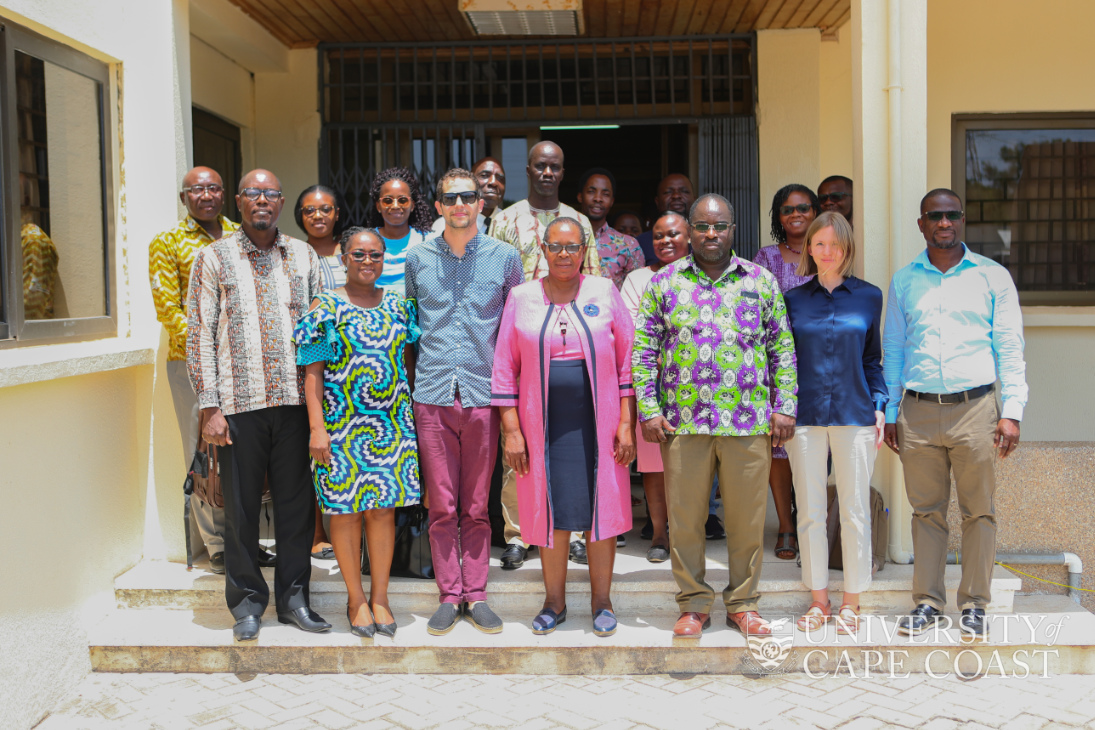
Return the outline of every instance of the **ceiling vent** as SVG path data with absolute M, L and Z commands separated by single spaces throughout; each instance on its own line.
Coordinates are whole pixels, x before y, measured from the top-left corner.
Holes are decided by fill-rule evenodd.
M 459 0 L 459 9 L 467 19 L 473 31 L 480 36 L 576 36 L 584 33 L 584 19 L 581 0 Z

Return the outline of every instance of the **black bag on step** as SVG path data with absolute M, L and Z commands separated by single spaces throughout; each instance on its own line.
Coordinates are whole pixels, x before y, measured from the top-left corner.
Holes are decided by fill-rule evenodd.
M 405 507 L 398 507 L 395 511 L 396 532 L 393 558 L 390 576 L 395 577 L 430 579 L 435 578 L 428 532 L 428 510 L 420 505 Z M 363 533 L 361 573 L 365 575 L 370 575 L 370 562 L 367 549 L 367 542 Z

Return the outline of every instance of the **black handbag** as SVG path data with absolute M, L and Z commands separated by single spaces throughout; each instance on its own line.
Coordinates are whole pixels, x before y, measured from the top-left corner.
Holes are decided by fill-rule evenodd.
M 396 577 L 431 579 L 435 578 L 428 532 L 428 510 L 420 505 L 405 507 L 398 507 L 395 511 L 396 532 L 392 565 L 390 575 Z M 370 562 L 365 538 L 363 533 L 361 572 L 364 576 L 370 574 Z

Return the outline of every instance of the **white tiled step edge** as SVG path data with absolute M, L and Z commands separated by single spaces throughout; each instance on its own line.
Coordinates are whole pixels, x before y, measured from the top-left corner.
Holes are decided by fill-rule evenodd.
M 549 636 L 534 636 L 528 625 L 532 615 L 499 610 L 506 626 L 501 634 L 484 635 L 463 620 L 446 636 L 436 637 L 426 634 L 427 613 L 395 611 L 400 624 L 396 638 L 360 639 L 350 634 L 344 611 L 331 611 L 325 616 L 335 627 L 328 634 L 309 634 L 278 622 L 269 608 L 258 641 L 236 644 L 231 634 L 232 618 L 226 610 L 119 609 L 91 632 L 90 653 L 95 671 L 125 672 L 426 673 L 621 674 L 674 673 L 763 673 L 739 633 L 726 627 L 722 613 L 713 616 L 712 625 L 699 640 L 674 640 L 671 631 L 676 612 L 638 615 L 620 610 L 618 633 L 603 639 L 593 635 L 587 602 L 583 609 L 574 603 L 566 623 Z M 990 640 L 971 644 L 962 643 L 953 629 L 932 640 L 913 641 L 894 633 L 895 616 L 868 615 L 857 641 L 837 634 L 832 626 L 811 641 L 786 623 L 782 633 L 793 636 L 793 645 L 779 671 L 832 671 L 842 663 L 860 673 L 866 664 L 890 661 L 891 652 L 899 658 L 901 672 L 952 671 L 955 660 L 963 673 L 975 672 L 978 658 L 989 667 L 994 657 L 1005 673 L 1020 671 L 1016 656 L 1035 673 L 1042 674 L 1048 660 L 1048 674 L 1095 673 L 1095 617 L 1063 596 L 1028 596 L 1015 599 L 1020 615 L 993 613 Z M 1037 630 L 1032 635 L 1024 614 Z

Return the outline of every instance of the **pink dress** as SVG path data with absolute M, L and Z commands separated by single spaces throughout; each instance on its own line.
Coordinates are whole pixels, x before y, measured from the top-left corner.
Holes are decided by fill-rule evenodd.
M 545 300 L 542 280 L 535 280 L 512 289 L 504 309 L 496 347 L 492 381 L 492 406 L 516 406 L 529 458 L 530 473 L 516 478 L 519 521 L 524 542 L 553 548 L 553 515 L 549 500 L 546 425 L 549 364 L 552 344 L 549 324 L 555 320 L 556 307 Z M 627 467 L 614 463 L 613 446 L 619 421 L 621 398 L 633 395 L 630 356 L 634 333 L 633 322 L 616 288 L 609 279 L 584 275 L 576 299 L 566 310 L 568 318 L 567 345 L 572 344 L 571 331 L 580 345 L 592 387 L 597 436 L 596 478 L 591 539 L 595 541 L 625 533 L 632 528 L 630 479 Z
M 643 267 L 628 274 L 621 290 L 621 295 L 634 321 L 637 315 L 642 296 L 656 272 L 649 267 Z M 637 468 L 640 473 L 658 473 L 664 471 L 659 444 L 645 441 L 642 435 L 641 423 L 637 417 L 635 433 L 637 456 Z
M 783 258 L 778 244 L 762 247 L 756 254 L 753 261 L 771 272 L 775 277 L 780 287 L 781 292 L 785 292 L 802 284 L 812 279 L 814 275 L 800 276 L 796 273 L 797 265 L 786 262 Z M 773 447 L 773 458 L 788 459 L 787 453 L 781 445 L 780 447 Z

